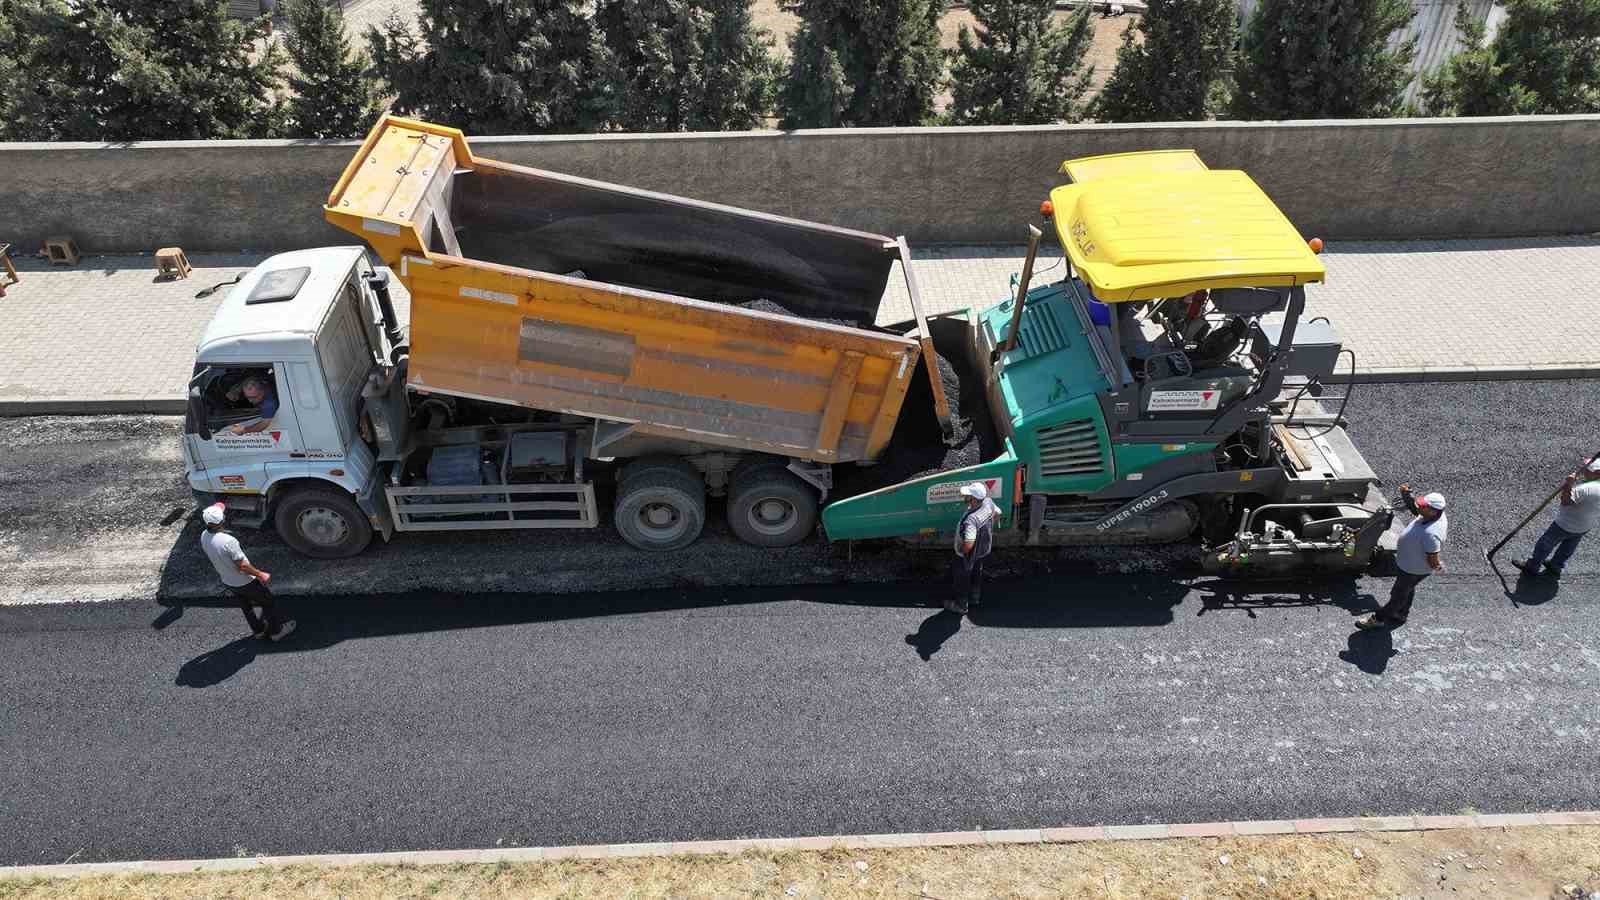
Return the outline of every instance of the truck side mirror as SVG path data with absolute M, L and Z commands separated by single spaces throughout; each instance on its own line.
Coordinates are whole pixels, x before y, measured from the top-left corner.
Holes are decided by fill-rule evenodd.
M 205 405 L 201 388 L 197 386 L 191 386 L 188 395 L 188 415 L 194 431 L 202 440 L 211 440 L 212 433 L 208 426 Z

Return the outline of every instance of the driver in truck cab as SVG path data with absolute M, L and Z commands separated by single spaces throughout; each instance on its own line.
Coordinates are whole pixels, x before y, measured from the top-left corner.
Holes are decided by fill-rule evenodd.
M 229 402 L 238 403 L 241 397 L 256 411 L 258 418 L 252 421 L 233 424 L 226 429 L 227 433 L 242 434 L 259 432 L 269 428 L 278 408 L 278 403 L 271 382 L 263 375 L 251 374 L 244 378 L 225 394 Z

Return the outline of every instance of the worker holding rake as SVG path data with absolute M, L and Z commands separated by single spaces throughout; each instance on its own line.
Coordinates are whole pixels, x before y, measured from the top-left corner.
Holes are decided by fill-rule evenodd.
M 1560 503 L 1554 519 L 1535 544 L 1532 555 L 1525 559 L 1513 559 L 1513 565 L 1528 576 L 1548 575 L 1558 577 L 1584 537 L 1600 520 L 1600 458 L 1581 463 L 1578 470 L 1567 475 L 1560 492 Z

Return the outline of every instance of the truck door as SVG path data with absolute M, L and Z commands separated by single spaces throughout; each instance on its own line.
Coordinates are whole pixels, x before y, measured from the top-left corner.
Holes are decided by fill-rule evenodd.
M 326 419 L 329 427 L 337 431 L 327 435 L 326 443 L 331 447 L 336 443 L 341 455 L 360 432 L 358 425 L 361 406 L 361 389 L 376 360 L 363 319 L 364 299 L 356 273 L 352 272 L 316 338 L 317 356 L 330 404 Z M 305 432 L 305 438 L 311 442 L 312 435 Z
M 203 470 L 212 492 L 254 494 L 264 490 L 268 465 L 300 457 L 303 448 L 294 403 L 283 375 L 288 368 L 282 363 L 200 365 L 191 386 L 190 408 L 186 432 L 196 471 Z

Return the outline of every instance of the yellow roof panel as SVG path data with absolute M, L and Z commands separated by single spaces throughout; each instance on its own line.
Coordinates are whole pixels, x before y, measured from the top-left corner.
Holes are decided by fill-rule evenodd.
M 1265 193 L 1243 172 L 1196 169 L 1167 152 L 1149 166 L 1138 165 L 1137 154 L 1122 154 L 1117 166 L 1096 165 L 1082 170 L 1095 173 L 1089 180 L 1056 188 L 1051 194 L 1058 235 L 1076 270 L 1102 302 L 1121 302 L 1179 296 L 1195 290 L 1224 287 L 1286 287 L 1325 280 L 1325 268 L 1298 232 Z M 1108 158 L 1069 161 L 1064 168 Z
M 1145 175 L 1162 172 L 1202 171 L 1208 168 L 1193 150 L 1170 150 L 1166 151 L 1149 151 L 1102 155 L 1068 160 L 1063 163 L 1060 171 L 1070 177 L 1073 182 L 1079 184 L 1108 177 L 1139 174 Z

